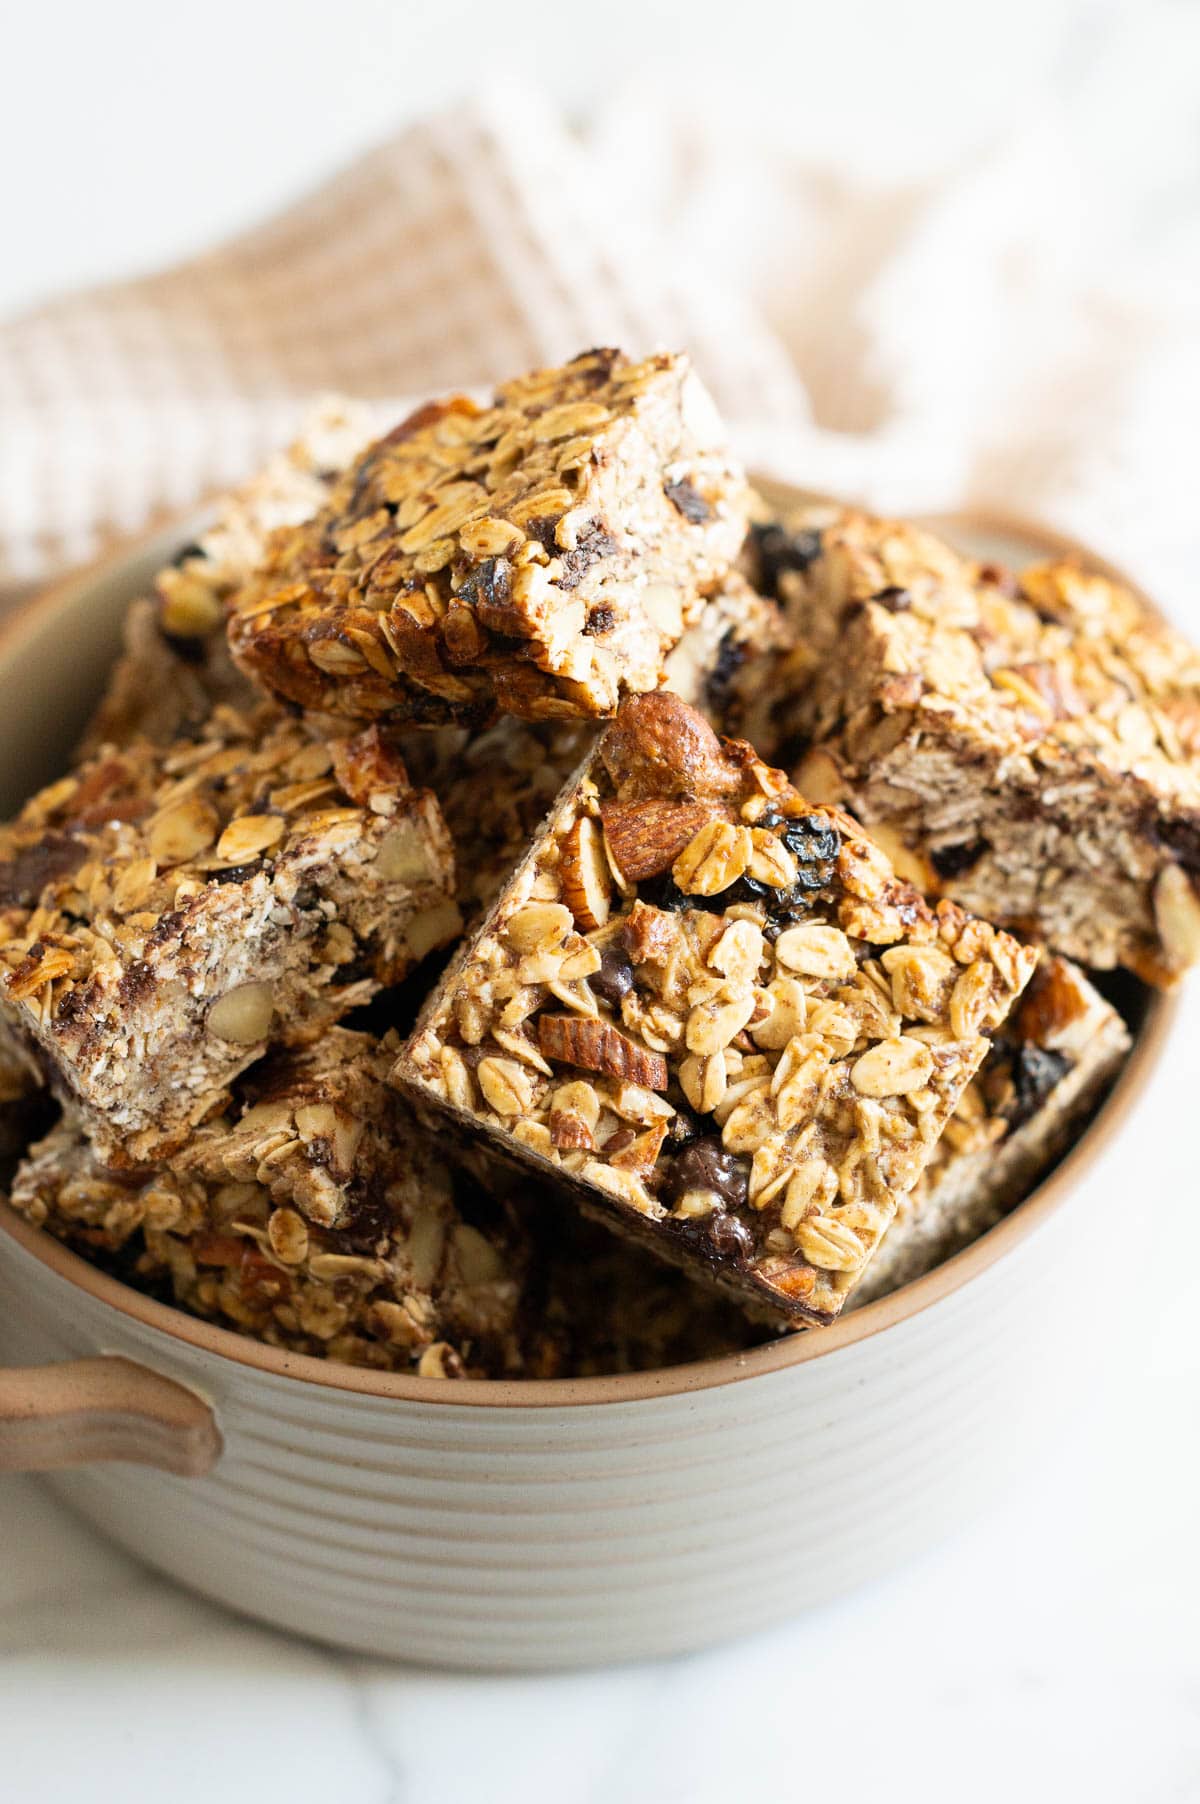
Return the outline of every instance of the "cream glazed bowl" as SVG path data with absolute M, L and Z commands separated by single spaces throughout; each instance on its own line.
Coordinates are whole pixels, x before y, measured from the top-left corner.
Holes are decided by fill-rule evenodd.
M 1175 1011 L 1169 999 L 1145 996 L 1131 1060 L 1094 1123 L 1046 1182 L 988 1235 L 926 1277 L 837 1323 L 743 1353 L 653 1373 L 574 1381 L 456 1382 L 367 1372 L 278 1351 L 174 1310 L 120 1285 L 0 1206 L 0 1458 L 0 1469 L 52 1471 L 51 1484 L 84 1518 L 135 1555 L 201 1593 L 282 1628 L 366 1652 L 462 1668 L 559 1668 L 690 1650 L 786 1617 L 895 1566 L 982 1508 L 1053 1434 L 1091 1372 L 1106 1287 L 1089 1281 L 1089 1261 L 1103 1258 L 1104 1158 L 1162 1052 Z M 60 770 L 116 650 L 123 606 L 190 535 L 185 525 L 41 597 L 13 619 L 0 640 L 0 800 L 6 813 Z M 934 523 L 968 551 L 1020 560 L 1078 547 L 1029 526 L 957 516 Z

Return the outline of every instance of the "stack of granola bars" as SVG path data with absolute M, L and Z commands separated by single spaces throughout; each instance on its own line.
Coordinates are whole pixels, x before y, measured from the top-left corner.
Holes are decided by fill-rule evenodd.
M 129 611 L 125 649 L 73 767 L 0 832 L 0 1104 L 17 1208 L 90 1258 L 176 1305 L 290 1350 L 435 1377 L 557 1376 L 650 1367 L 746 1346 L 784 1328 L 820 1324 L 925 1272 L 1009 1211 L 1078 1132 L 1129 1050 L 1127 1023 L 1082 966 L 1166 984 L 1200 956 L 1200 660 L 1123 589 L 1066 561 L 1013 575 L 963 557 L 916 529 L 827 508 L 766 519 L 686 358 L 596 352 L 503 385 L 489 407 L 461 396 L 426 406 L 373 442 L 365 413 L 329 404 Z M 44 1139 L 27 1146 L 38 1094 L 60 1111 Z

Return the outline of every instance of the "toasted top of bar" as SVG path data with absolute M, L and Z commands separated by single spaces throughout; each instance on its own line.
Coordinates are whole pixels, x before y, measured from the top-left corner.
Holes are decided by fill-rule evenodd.
M 665 656 L 699 606 L 699 593 L 733 561 L 745 529 L 744 480 L 722 443 L 718 417 L 684 357 L 663 355 L 632 365 L 615 351 L 592 351 L 568 364 L 503 384 L 489 408 L 460 396 L 422 408 L 367 450 L 339 482 L 326 508 L 307 526 L 277 534 L 258 573 L 234 600 L 229 630 L 236 657 L 253 676 L 300 705 L 365 719 L 391 712 L 419 724 L 487 718 L 498 708 L 530 718 L 611 713 L 624 690 L 653 687 Z
M 270 881 L 280 906 L 323 867 L 341 864 L 355 846 L 368 845 L 378 878 L 449 891 L 454 870 L 449 840 L 434 798 L 412 788 L 396 748 L 379 727 L 335 739 L 319 739 L 268 702 L 244 713 L 218 706 L 196 734 L 162 750 L 141 739 L 124 750 L 108 749 L 36 795 L 0 834 L 0 999 L 25 1006 L 61 1031 L 84 1030 L 94 983 L 122 983 L 120 994 L 132 1008 L 164 949 L 186 940 L 201 963 L 207 955 L 203 922 L 230 886 Z
M 870 635 L 869 668 L 849 657 L 835 690 L 870 688 L 875 702 L 888 716 L 913 711 L 930 725 L 970 732 L 993 757 L 1035 761 L 1052 774 L 1078 760 L 1134 780 L 1172 812 L 1200 808 L 1200 654 L 1152 613 L 1128 588 L 1067 558 L 1034 565 L 1017 574 L 958 555 L 934 535 L 913 526 L 849 511 L 816 510 L 797 516 L 788 532 L 762 535 L 767 568 L 815 661 L 837 651 L 852 620 Z M 817 736 L 830 724 L 819 691 L 811 698 Z M 1200 823 L 1183 823 L 1192 847 L 1200 862 Z
M 700 715 L 664 691 L 627 700 L 477 938 L 449 969 L 398 1066 L 399 1081 L 433 1095 L 614 1204 L 615 1212 L 650 1245 L 704 1265 L 805 1320 L 829 1320 L 889 1224 L 897 1196 L 914 1182 L 995 1029 L 1030 975 L 1037 955 L 946 901 L 931 909 L 844 811 L 812 805 L 745 743 L 719 740 Z

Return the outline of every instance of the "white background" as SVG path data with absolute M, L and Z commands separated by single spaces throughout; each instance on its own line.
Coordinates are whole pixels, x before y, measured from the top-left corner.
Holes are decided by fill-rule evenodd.
M 921 1804 L 1087 1798 L 1090 1804 L 1179 1804 L 1200 1798 L 1200 1348 L 1195 1163 L 1181 1130 L 1192 1109 L 1196 1005 L 1147 1132 L 1136 1244 L 1112 1247 L 1113 1276 L 1137 1268 L 1137 1310 L 1114 1308 L 1112 1330 L 1127 1347 L 1119 1380 L 1082 1397 L 1055 1453 L 952 1545 L 866 1593 L 751 1643 L 663 1666 L 543 1680 L 452 1678 L 358 1662 L 278 1638 L 178 1593 L 95 1541 L 28 1479 L 0 1483 L 0 1796 L 30 1804 L 119 1799 L 456 1804 L 456 1800 L 660 1804 L 820 1795 Z M 1027 115 L 1069 120 L 1072 97 L 1103 62 L 1087 129 L 1104 141 L 1103 182 L 1089 191 L 1091 239 L 1114 270 L 1166 290 L 1195 280 L 1181 250 L 1200 209 L 1200 14 L 1189 4 L 1087 5 L 1070 0 L 814 6 L 613 1 L 586 10 L 544 0 L 416 5 L 366 0 L 187 6 L 25 4 L 5 16 L 0 134 L 0 313 L 71 286 L 138 273 L 192 253 L 265 215 L 377 139 L 484 78 L 531 74 L 580 119 L 616 109 L 626 88 L 660 90 L 666 104 L 821 165 L 883 183 L 928 177 L 991 144 Z M 1178 403 L 1168 461 L 1195 488 L 1195 418 Z

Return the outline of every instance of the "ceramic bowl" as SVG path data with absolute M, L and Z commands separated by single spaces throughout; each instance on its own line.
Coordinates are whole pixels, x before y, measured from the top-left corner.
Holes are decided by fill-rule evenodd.
M 904 1561 L 986 1504 L 1054 1431 L 1086 1377 L 1104 1289 L 1087 1275 L 1105 1240 L 1094 1219 L 1106 1205 L 1103 1158 L 1161 1054 L 1174 1011 L 1169 999 L 1149 997 L 1129 1065 L 1093 1125 L 1048 1180 L 990 1234 L 925 1278 L 834 1325 L 737 1355 L 640 1376 L 492 1384 L 377 1374 L 283 1353 L 165 1307 L 103 1275 L 0 1205 L 0 1361 L 0 1467 L 40 1470 L 79 1513 L 130 1552 L 206 1595 L 267 1622 L 355 1650 L 465 1668 L 556 1668 L 693 1649 L 807 1608 Z M 33 787 L 59 773 L 117 646 L 122 606 L 195 529 L 195 520 L 41 597 L 8 623 L 0 643 L 0 804 L 10 812 Z M 1064 542 L 1032 528 L 957 516 L 937 523 L 965 548 L 989 556 L 1036 557 Z

